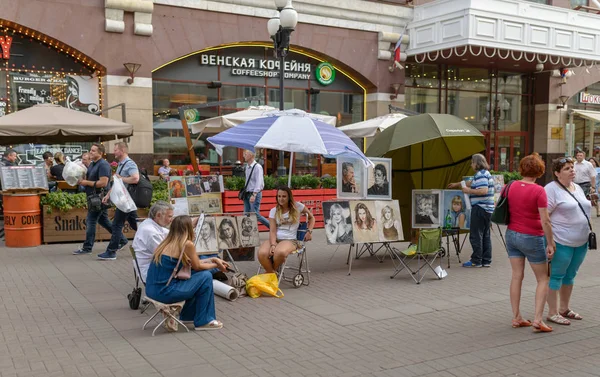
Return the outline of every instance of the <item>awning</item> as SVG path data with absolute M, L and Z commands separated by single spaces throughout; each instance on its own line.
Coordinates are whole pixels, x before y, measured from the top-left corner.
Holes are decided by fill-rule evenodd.
M 595 111 L 583 110 L 573 110 L 573 114 L 576 115 L 589 119 L 596 122 L 600 122 L 600 112 Z

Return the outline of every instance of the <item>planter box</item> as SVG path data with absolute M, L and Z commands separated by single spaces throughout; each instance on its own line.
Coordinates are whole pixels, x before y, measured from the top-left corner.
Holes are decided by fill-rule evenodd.
M 322 202 L 336 199 L 336 189 L 308 189 L 304 190 L 292 190 L 295 200 L 304 203 L 315 217 L 315 228 L 323 228 L 324 224 L 323 221 Z M 244 211 L 243 202 L 238 199 L 238 191 L 226 191 L 222 194 L 223 204 L 223 211 L 226 213 L 241 213 Z M 262 192 L 261 207 L 260 213 L 267 218 L 271 208 L 276 207 L 276 190 L 265 190 Z M 268 229 L 259 223 L 259 231 L 265 231 Z
M 53 208 L 52 213 L 47 213 L 48 206 L 44 206 L 42 210 L 43 228 L 43 243 L 50 243 L 82 242 L 85 240 L 87 209 L 73 209 L 67 212 L 62 212 Z M 103 227 L 97 224 L 96 235 L 96 241 L 106 241 L 110 240 L 111 234 L 106 231 Z M 123 229 L 123 233 L 128 239 L 132 239 L 135 235 L 135 231 L 129 227 L 127 222 Z M 138 209 L 137 213 L 139 217 L 147 217 L 148 213 L 147 209 Z M 108 215 L 111 220 L 114 216 L 114 208 L 108 209 Z

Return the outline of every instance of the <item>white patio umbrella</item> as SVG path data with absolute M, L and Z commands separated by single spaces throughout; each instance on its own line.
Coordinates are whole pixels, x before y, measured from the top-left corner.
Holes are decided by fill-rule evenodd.
M 268 116 L 269 113 L 278 112 L 276 108 L 269 106 L 251 106 L 246 109 L 233 113 L 207 119 L 192 123 L 188 123 L 192 128 L 192 133 L 210 132 L 215 133 L 222 132 L 228 129 L 239 125 L 248 121 Z M 312 118 L 317 119 L 325 123 L 335 126 L 338 119 L 334 116 L 318 114 L 309 114 Z
M 349 137 L 354 138 L 371 137 L 408 116 L 400 113 L 392 113 L 386 115 L 370 119 L 363 121 L 340 127 L 338 129 L 343 132 Z

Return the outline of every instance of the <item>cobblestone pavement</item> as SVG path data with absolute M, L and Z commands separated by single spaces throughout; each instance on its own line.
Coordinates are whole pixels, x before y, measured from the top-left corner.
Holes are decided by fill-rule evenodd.
M 180 376 L 184 375 L 219 376 L 483 376 L 600 376 L 600 318 L 594 314 L 600 310 L 600 258 L 595 250 L 589 253 L 577 279 L 571 306 L 586 318 L 569 326 L 562 326 L 549 334 L 533 334 L 530 328 L 512 329 L 508 290 L 510 267 L 499 238 L 494 234 L 494 261 L 490 269 L 466 269 L 459 266 L 456 255 L 452 255 L 448 277 L 438 282 L 431 273 L 420 286 L 404 273 L 391 280 L 392 264 L 388 257 L 381 263 L 374 257 L 364 256 L 354 261 L 352 276 L 347 276 L 347 247 L 326 246 L 320 229 L 308 249 L 312 272 L 310 286 L 294 289 L 287 283 L 283 283 L 284 299 L 243 297 L 234 303 L 216 298 L 217 316 L 226 324 L 222 331 L 167 334 L 159 328 L 157 336 L 151 338 L 151 330 L 140 330 L 148 315 L 129 309 L 126 297 L 134 285 L 131 258 L 126 251 L 119 252 L 118 260 L 102 262 L 95 259 L 95 254 L 104 251 L 105 243 L 96 244 L 93 256 L 72 256 L 77 244 L 49 245 L 27 249 L 0 248 L 0 376 Z M 535 283 L 531 271 L 527 270 L 521 309 L 526 318 L 532 318 Z M 255 274 L 257 263 L 244 262 L 237 265 L 248 274 Z M 462 254 L 463 262 L 471 254 L 468 240 Z

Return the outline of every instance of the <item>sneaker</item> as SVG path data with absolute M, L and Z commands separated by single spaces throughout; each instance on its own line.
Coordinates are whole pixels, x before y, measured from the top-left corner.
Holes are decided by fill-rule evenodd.
M 475 264 L 470 261 L 468 261 L 462 264 L 463 267 L 471 268 L 471 267 L 475 268 L 479 268 L 483 266 L 480 264 Z
M 97 255 L 97 258 L 101 260 L 116 260 L 116 252 L 108 252 L 109 251 Z
M 72 253 L 74 255 L 82 255 L 91 254 L 92 252 L 92 250 L 85 250 L 80 248 Z
M 485 268 L 491 267 L 491 263 L 484 263 L 483 262 L 482 267 L 487 267 Z

